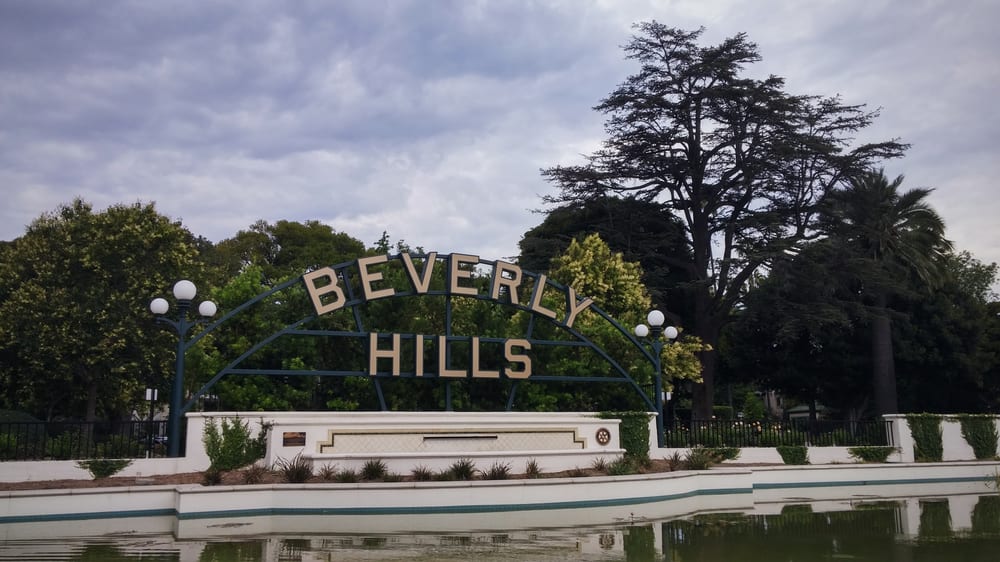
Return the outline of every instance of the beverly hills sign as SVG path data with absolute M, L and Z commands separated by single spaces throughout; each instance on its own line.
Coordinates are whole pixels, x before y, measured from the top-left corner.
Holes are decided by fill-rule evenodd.
M 579 314 L 593 305 L 592 299 L 578 297 L 573 287 L 558 287 L 550 284 L 544 274 L 525 274 L 519 266 L 504 261 L 486 262 L 474 255 L 454 253 L 440 258 L 435 251 L 415 259 L 410 253 L 402 253 L 395 257 L 384 255 L 361 258 L 342 266 L 321 268 L 304 274 L 302 278 L 316 314 L 323 315 L 365 302 L 394 297 L 404 293 L 385 281 L 386 268 L 399 268 L 412 287 L 408 294 L 442 294 L 431 290 L 436 268 L 442 267 L 445 284 L 443 294 L 481 298 L 521 307 L 570 330 Z M 425 376 L 425 341 L 436 342 L 438 377 L 510 378 L 523 379 L 532 375 L 531 357 L 526 353 L 532 348 L 528 339 L 508 339 L 503 341 L 504 365 L 481 366 L 481 339 L 475 335 L 470 338 L 470 366 L 466 369 L 451 368 L 448 364 L 450 340 L 444 335 L 411 334 L 404 337 L 408 343 L 412 341 L 413 375 L 420 377 Z M 368 375 L 377 376 L 380 361 L 391 362 L 391 375 L 401 375 L 404 336 L 397 333 L 386 335 L 368 333 Z M 489 268 L 487 295 L 472 283 L 476 268 L 484 264 Z M 561 291 L 563 306 L 554 310 L 542 304 L 544 295 Z M 344 287 L 352 277 L 357 279 L 361 295 L 351 299 L 353 292 Z M 380 341 L 390 341 L 389 346 L 380 345 Z

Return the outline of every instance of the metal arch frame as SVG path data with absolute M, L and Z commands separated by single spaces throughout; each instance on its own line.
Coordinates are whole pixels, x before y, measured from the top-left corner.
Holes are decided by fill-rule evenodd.
M 359 308 L 370 301 L 355 296 L 349 268 L 357 264 L 357 259 L 330 266 L 344 282 L 346 301 L 343 308 L 351 308 L 356 331 L 302 329 L 304 325 L 320 317 L 314 312 L 287 325 L 259 341 L 225 366 L 191 396 L 181 409 L 180 415 L 186 412 L 221 379 L 228 375 L 305 376 L 362 376 L 372 379 L 382 411 L 387 409 L 379 379 L 411 378 L 436 379 L 442 378 L 433 374 L 416 377 L 414 373 L 401 373 L 397 376 L 359 371 L 267 369 L 239 369 L 241 363 L 276 340 L 287 335 L 322 337 L 342 337 L 369 338 L 369 332 L 365 331 Z M 574 328 L 568 327 L 521 304 L 516 304 L 478 294 L 457 296 L 490 302 L 530 313 L 525 339 L 535 346 L 583 347 L 593 351 L 607 363 L 618 376 L 588 376 L 532 375 L 530 380 L 546 382 L 626 382 L 633 388 L 650 410 L 656 410 L 656 404 L 624 368 L 601 347 Z M 302 281 L 302 275 L 290 279 L 246 301 L 213 322 L 188 340 L 188 348 L 248 308 Z M 418 296 L 445 297 L 445 336 L 447 341 L 471 341 L 472 336 L 456 336 L 451 333 L 453 294 L 447 290 L 432 290 L 417 292 L 415 287 L 408 291 L 399 291 L 387 298 L 404 298 Z M 596 305 L 591 305 L 587 309 L 597 314 L 616 329 L 649 361 L 655 365 L 657 358 L 628 330 Z M 572 336 L 575 340 L 544 340 L 531 338 L 537 318 L 541 318 Z M 510 389 L 506 409 L 511 411 L 519 380 Z M 568 287 L 546 277 L 546 284 L 564 292 Z M 542 275 L 522 270 L 523 277 L 533 279 L 536 283 Z M 496 260 L 480 260 L 477 265 L 495 267 Z M 488 337 L 479 339 L 484 342 L 502 342 L 507 338 Z M 411 258 L 428 260 L 429 254 L 411 254 Z M 389 255 L 389 261 L 401 261 L 401 254 Z M 450 405 L 450 384 L 448 384 L 446 402 Z M 401 334 L 401 338 L 412 338 L 414 335 Z

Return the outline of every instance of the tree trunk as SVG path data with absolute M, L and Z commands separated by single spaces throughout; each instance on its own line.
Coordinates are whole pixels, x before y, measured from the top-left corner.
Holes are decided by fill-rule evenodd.
M 885 294 L 879 294 L 876 298 L 876 307 L 872 322 L 873 383 L 876 413 L 880 415 L 898 413 L 898 409 L 892 340 L 891 323 L 887 310 L 887 300 Z
M 711 419 L 713 414 L 714 394 L 714 383 L 718 354 L 718 342 L 721 329 L 711 318 L 700 321 L 696 319 L 695 333 L 703 342 L 711 347 L 710 351 L 701 352 L 699 356 L 702 368 L 702 383 L 693 387 L 692 406 L 692 419 L 700 419 L 704 420 Z
M 85 417 L 85 421 L 90 422 L 96 421 L 96 414 L 98 390 L 96 381 L 90 381 L 87 390 L 87 396 Z

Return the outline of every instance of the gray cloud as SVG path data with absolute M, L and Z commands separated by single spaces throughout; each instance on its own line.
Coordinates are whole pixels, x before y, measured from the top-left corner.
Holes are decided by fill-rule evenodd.
M 933 201 L 949 223 L 949 235 L 984 261 L 1000 261 L 1000 244 L 992 224 L 1000 209 L 992 182 L 1000 173 L 996 157 L 998 117 L 991 100 L 1000 82 L 999 43 L 991 28 L 1000 12 L 989 0 L 958 2 L 905 0 L 668 2 L 654 0 L 533 2 L 406 1 L 280 2 L 276 0 L 189 2 L 6 0 L 0 4 L 0 179 L 5 202 L 0 211 L 0 239 L 16 238 L 33 218 L 79 195 L 101 207 L 117 202 L 156 201 L 161 212 L 182 220 L 194 232 L 218 241 L 257 221 L 319 219 L 370 244 L 384 231 L 427 249 L 476 253 L 490 259 L 514 255 L 520 235 L 542 219 L 530 212 L 551 189 L 538 175 L 539 167 L 577 162 L 600 142 L 602 117 L 589 109 L 636 68 L 620 52 L 634 21 L 652 19 L 684 28 L 706 27 L 705 40 L 714 42 L 744 30 L 759 44 L 764 59 L 752 72 L 785 76 L 793 93 L 841 94 L 846 102 L 884 108 L 881 119 L 866 134 L 872 139 L 900 137 L 914 146 L 905 159 L 887 164 L 889 174 L 906 173 L 908 186 L 936 186 Z

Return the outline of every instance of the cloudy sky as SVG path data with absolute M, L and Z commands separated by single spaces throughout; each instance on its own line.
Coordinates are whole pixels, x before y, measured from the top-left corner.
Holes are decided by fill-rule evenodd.
M 35 218 L 80 195 L 99 209 L 118 202 L 155 201 L 159 211 L 217 242 L 258 221 L 318 219 L 371 245 L 383 232 L 432 251 L 475 253 L 488 260 L 515 255 L 521 234 L 539 222 L 540 196 L 554 192 L 539 176 L 539 168 L 578 162 L 603 139 L 602 117 L 590 109 L 636 68 L 621 55 L 633 22 L 652 19 L 685 30 L 705 26 L 704 42 L 714 43 L 745 30 L 764 56 L 751 72 L 784 76 L 792 94 L 842 95 L 844 102 L 882 108 L 882 116 L 866 134 L 873 140 L 897 137 L 913 145 L 905 158 L 886 164 L 888 175 L 906 174 L 906 187 L 936 187 L 931 201 L 944 217 L 956 246 L 987 262 L 1000 262 L 1000 188 L 1000 117 L 996 97 L 1000 88 L 1000 2 L 993 0 L 552 0 L 136 1 L 0 0 L 0 240 L 14 239 Z

